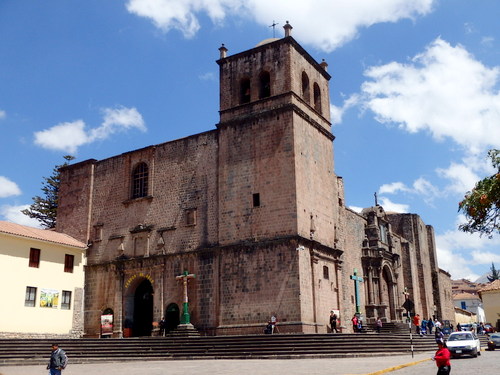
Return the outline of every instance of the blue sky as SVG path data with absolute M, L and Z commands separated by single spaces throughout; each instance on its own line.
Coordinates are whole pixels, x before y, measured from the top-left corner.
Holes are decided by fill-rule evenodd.
M 38 225 L 18 212 L 33 202 L 31 197 L 41 194 L 42 177 L 50 175 L 54 166 L 63 162 L 63 155 L 76 155 L 76 162 L 91 158 L 102 159 L 124 152 L 214 129 L 218 119 L 218 49 L 222 43 L 234 54 L 253 47 L 262 40 L 273 36 L 272 22 L 277 22 L 276 37 L 283 37 L 283 25 L 288 20 L 293 27 L 292 36 L 318 61 L 325 59 L 329 65 L 336 173 L 344 178 L 347 204 L 354 209 L 374 205 L 374 191 L 386 211 L 418 213 L 426 223 L 435 227 L 439 264 L 455 278 L 475 278 L 489 271 L 492 261 L 500 266 L 500 237 L 488 238 L 459 233 L 457 226 L 463 219 L 458 215 L 457 204 L 478 179 L 494 173 L 486 157 L 487 149 L 500 147 L 500 2 L 496 0 L 274 0 L 0 0 L 0 200 L 0 219 L 27 225 Z

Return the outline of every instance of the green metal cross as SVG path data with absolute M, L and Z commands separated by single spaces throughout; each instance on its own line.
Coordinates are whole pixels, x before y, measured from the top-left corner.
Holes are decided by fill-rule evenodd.
M 363 278 L 359 276 L 357 276 L 357 269 L 354 269 L 353 275 L 350 275 L 350 279 L 354 280 L 355 286 L 355 299 L 356 309 L 356 313 L 360 313 L 360 306 L 359 287 L 359 283 L 362 282 L 363 282 Z
M 176 276 L 176 280 L 184 282 L 183 283 L 183 292 L 184 296 L 183 307 L 183 312 L 180 323 L 183 324 L 190 324 L 190 318 L 188 304 L 188 297 L 187 288 L 188 280 L 191 279 L 195 278 L 197 276 L 194 274 L 190 274 L 189 274 L 188 270 L 184 271 L 182 275 Z

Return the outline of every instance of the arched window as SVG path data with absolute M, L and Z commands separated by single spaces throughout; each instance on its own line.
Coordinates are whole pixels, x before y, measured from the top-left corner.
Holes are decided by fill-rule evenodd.
M 310 94 L 309 79 L 308 75 L 304 72 L 302 72 L 302 97 L 309 105 L 310 103 Z
M 321 94 L 319 86 L 317 83 L 314 83 L 314 106 L 315 110 L 321 114 L 322 113 L 321 102 Z
M 259 77 L 260 81 L 259 99 L 266 98 L 270 96 L 271 94 L 271 90 L 270 73 L 266 71 L 262 71 Z
M 140 163 L 134 168 L 132 176 L 132 199 L 148 196 L 148 168 L 147 163 Z
M 251 94 L 250 87 L 250 81 L 249 77 L 244 79 L 243 78 L 240 84 L 240 104 L 249 103 L 251 97 L 250 92 Z

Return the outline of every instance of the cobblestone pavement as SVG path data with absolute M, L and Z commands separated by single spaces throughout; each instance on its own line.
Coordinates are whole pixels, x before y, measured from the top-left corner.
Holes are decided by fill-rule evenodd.
M 63 375 L 87 375 L 92 374 L 115 375 L 135 375 L 139 374 L 154 375 L 198 375 L 202 374 L 219 375 L 254 375 L 275 374 L 298 375 L 377 375 L 387 373 L 408 366 L 416 365 L 429 360 L 434 353 L 419 353 L 413 357 L 409 355 L 400 355 L 376 357 L 363 357 L 316 359 L 266 359 L 260 360 L 254 359 L 232 360 L 186 360 L 148 361 L 142 362 L 138 361 L 90 364 L 69 364 Z M 43 366 L 33 366 L 0 366 L 0 375 L 33 375 L 48 374 Z

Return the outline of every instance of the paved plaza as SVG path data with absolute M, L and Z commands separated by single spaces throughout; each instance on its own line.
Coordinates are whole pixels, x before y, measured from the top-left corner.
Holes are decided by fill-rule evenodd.
M 409 355 L 398 355 L 390 356 L 312 359 L 274 359 L 218 360 L 180 360 L 158 361 L 137 361 L 109 363 L 69 364 L 63 375 L 85 375 L 94 374 L 117 375 L 134 375 L 138 374 L 157 375 L 198 375 L 202 374 L 221 375 L 249 375 L 272 374 L 301 375 L 376 375 L 390 372 L 406 366 L 411 366 L 429 360 L 433 352 L 417 354 L 413 357 Z M 47 374 L 44 366 L 0 366 L 0 375 L 32 375 Z

